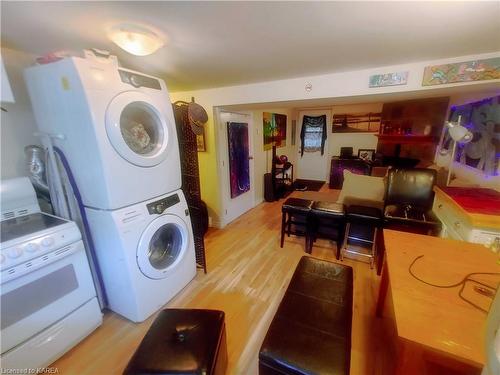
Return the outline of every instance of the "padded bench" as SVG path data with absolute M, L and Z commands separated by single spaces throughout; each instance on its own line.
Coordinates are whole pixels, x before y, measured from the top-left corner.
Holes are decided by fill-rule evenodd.
M 172 375 L 176 374 L 191 375 L 203 374 L 210 375 L 224 375 L 227 367 L 227 354 L 225 324 L 225 316 L 224 311 L 196 309 L 166 309 L 160 312 L 124 371 L 124 375 L 138 375 L 153 374 Z
M 259 355 L 259 375 L 308 374 L 322 374 L 349 375 L 350 366 L 353 286 L 353 273 L 351 267 L 304 256 L 300 260 L 261 347 Z

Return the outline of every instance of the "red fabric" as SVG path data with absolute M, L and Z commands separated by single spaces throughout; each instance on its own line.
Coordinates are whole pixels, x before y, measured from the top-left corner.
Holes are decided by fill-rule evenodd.
M 454 201 L 468 212 L 473 213 L 491 215 L 500 215 L 500 193 L 492 189 L 480 188 L 470 188 L 448 187 L 443 189 Z

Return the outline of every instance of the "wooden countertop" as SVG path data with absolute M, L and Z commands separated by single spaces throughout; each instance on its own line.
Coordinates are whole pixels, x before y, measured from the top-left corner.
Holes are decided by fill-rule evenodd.
M 430 283 L 444 285 L 458 283 L 468 274 L 474 272 L 500 272 L 500 266 L 497 262 L 498 256 L 482 245 L 390 230 L 383 230 L 386 255 L 386 265 L 392 298 L 398 337 L 422 346 L 427 350 L 448 356 L 479 368 L 485 363 L 484 344 L 484 332 L 487 315 L 459 297 L 460 287 L 448 288 L 438 288 L 425 284 L 409 274 L 409 267 L 416 257 L 423 255 L 414 265 L 412 270 L 420 278 Z M 478 294 L 470 282 L 464 290 L 464 296 L 469 300 L 487 310 L 491 302 L 490 298 Z M 484 282 L 493 287 L 497 287 L 500 280 L 500 275 L 478 275 L 473 278 Z
M 500 216 L 497 212 L 500 208 L 500 198 L 496 199 L 497 198 L 492 199 L 491 197 L 480 197 L 481 191 L 483 189 L 471 188 L 467 188 L 467 191 L 472 192 L 478 192 L 478 199 L 482 199 L 486 202 L 489 202 L 491 210 L 484 209 L 478 210 L 459 203 L 460 199 L 453 197 L 454 192 L 453 188 L 444 188 L 449 190 L 447 192 L 435 186 L 436 197 L 452 205 L 470 222 L 473 227 L 496 229 L 500 229 Z M 491 191 L 491 189 L 484 189 L 485 190 Z

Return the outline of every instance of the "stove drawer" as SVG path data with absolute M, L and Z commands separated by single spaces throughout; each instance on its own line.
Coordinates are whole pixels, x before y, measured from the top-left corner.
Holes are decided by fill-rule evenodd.
M 45 329 L 66 316 L 96 296 L 95 290 L 86 255 L 81 241 L 79 241 L 77 250 L 53 262 L 7 282 L 2 282 L 1 288 L 0 319 L 0 326 L 2 338 L 1 345 L 1 354 L 6 352 L 41 332 Z
M 96 298 L 93 298 L 75 311 L 46 329 L 26 342 L 14 348 L 1 356 L 2 367 L 12 369 L 24 369 L 28 368 L 33 369 L 47 367 L 98 327 L 102 322 L 102 315 Z

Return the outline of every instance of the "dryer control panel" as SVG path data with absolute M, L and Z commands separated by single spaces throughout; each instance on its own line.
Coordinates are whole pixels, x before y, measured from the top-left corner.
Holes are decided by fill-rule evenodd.
M 137 88 L 140 87 L 144 87 L 159 90 L 161 90 L 160 82 L 156 79 L 138 74 L 122 70 L 118 70 L 121 78 L 122 82 L 129 84 Z
M 174 205 L 179 203 L 180 201 L 178 194 L 175 194 L 170 196 L 154 202 L 147 204 L 147 207 L 149 214 L 153 215 L 154 214 L 162 214 L 165 210 Z

